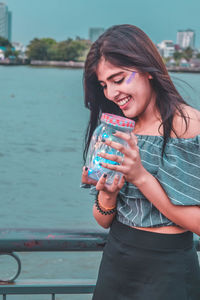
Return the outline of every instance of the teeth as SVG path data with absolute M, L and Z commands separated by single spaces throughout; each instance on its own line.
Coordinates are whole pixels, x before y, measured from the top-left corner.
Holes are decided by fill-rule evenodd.
M 131 97 L 130 96 L 118 102 L 118 105 L 121 106 L 125 105 L 130 99 Z

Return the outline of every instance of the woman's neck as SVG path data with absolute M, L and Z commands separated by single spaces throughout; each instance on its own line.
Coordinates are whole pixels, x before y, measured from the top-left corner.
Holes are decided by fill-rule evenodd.
M 138 117 L 138 119 L 136 122 L 135 126 L 134 133 L 138 134 L 149 135 L 162 135 L 163 133 L 161 124 L 162 122 L 159 112 L 158 114 L 155 109 L 150 112 L 149 113 Z

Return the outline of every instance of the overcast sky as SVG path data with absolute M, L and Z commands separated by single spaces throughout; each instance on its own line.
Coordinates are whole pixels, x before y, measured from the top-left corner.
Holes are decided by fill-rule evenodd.
M 27 45 L 29 41 L 36 37 L 51 37 L 59 41 L 78 36 L 84 38 L 88 38 L 88 31 L 90 27 L 100 27 L 107 28 L 116 24 L 133 24 L 139 27 L 145 31 L 156 44 L 165 39 L 176 41 L 176 36 L 177 30 L 193 29 L 196 33 L 196 47 L 200 48 L 200 0 L 70 0 L 4 0 L 0 2 L 5 2 L 13 15 L 13 20 L 12 41 L 18 41 Z

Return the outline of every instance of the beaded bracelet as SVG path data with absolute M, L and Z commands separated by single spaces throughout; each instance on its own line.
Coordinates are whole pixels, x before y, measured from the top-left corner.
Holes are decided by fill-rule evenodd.
M 111 210 L 116 208 L 116 205 L 112 206 L 114 207 L 109 207 L 109 208 L 104 206 L 98 198 L 98 200 L 99 204 L 102 209 L 108 211 L 106 210 Z
M 110 215 L 116 212 L 116 207 L 107 211 L 102 210 L 99 204 L 98 195 L 97 193 L 97 196 L 95 200 L 95 205 L 98 211 L 103 215 Z

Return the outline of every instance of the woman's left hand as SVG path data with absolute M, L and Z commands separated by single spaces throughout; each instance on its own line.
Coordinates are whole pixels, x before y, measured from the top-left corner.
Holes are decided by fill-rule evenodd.
M 115 165 L 107 163 L 102 162 L 101 165 L 105 168 L 106 168 L 120 172 L 124 174 L 126 181 L 127 181 L 137 186 L 141 181 L 143 177 L 146 173 L 146 169 L 142 165 L 138 146 L 137 145 L 137 138 L 133 133 L 129 134 L 124 133 L 119 131 L 118 131 L 113 135 L 120 138 L 124 140 L 128 143 L 128 148 L 123 145 L 119 143 L 106 139 L 104 143 L 109 146 L 121 152 L 124 156 L 120 156 L 112 154 L 104 153 L 102 153 L 102 152 L 98 154 L 99 156 L 112 161 L 119 163 L 119 165 Z

